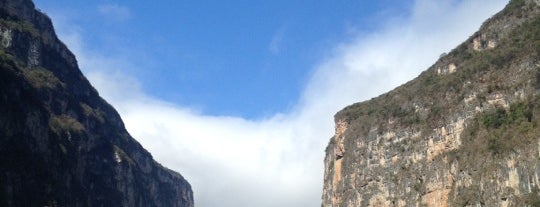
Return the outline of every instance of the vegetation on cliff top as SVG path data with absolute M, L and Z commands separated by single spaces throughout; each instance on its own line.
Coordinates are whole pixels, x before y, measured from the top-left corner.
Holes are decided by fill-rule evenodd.
M 519 71 L 521 66 L 511 65 L 523 59 L 539 59 L 540 55 L 540 17 L 536 17 L 518 26 L 508 34 L 508 38 L 502 38 L 494 49 L 478 51 L 474 50 L 470 47 L 473 38 L 482 34 L 475 34 L 466 42 L 449 53 L 428 70 L 424 72 L 416 79 L 385 94 L 365 102 L 354 104 L 345 108 L 336 115 L 336 119 L 341 119 L 351 122 L 365 122 L 383 126 L 386 119 L 399 119 L 400 126 L 416 128 L 423 126 L 430 128 L 439 127 L 448 120 L 447 115 L 459 110 L 460 103 L 469 96 L 474 95 L 474 101 L 481 105 L 487 102 L 488 98 L 497 93 L 512 93 L 528 83 L 526 82 L 510 83 L 504 79 L 510 78 L 523 71 Z M 457 65 L 458 69 L 455 73 L 443 75 L 437 73 L 437 69 L 451 63 Z M 513 1 L 507 7 L 514 8 L 523 8 L 523 1 Z M 540 89 L 540 70 L 530 75 L 536 76 L 535 87 Z M 515 9 L 516 13 L 523 10 Z M 504 11 L 515 11 L 512 9 Z M 523 79 L 519 80 L 515 81 L 526 81 Z M 536 64 L 531 62 L 527 64 Z

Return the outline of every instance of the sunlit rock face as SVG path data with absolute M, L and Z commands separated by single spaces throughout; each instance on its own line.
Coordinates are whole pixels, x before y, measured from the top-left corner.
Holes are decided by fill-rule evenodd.
M 79 70 L 75 57 L 57 37 L 48 17 L 35 9 L 31 0 L 0 0 L 0 206 L 182 206 L 193 207 L 193 197 L 190 185 L 181 175 L 162 166 L 134 139 L 127 132 L 120 117 L 114 109 L 102 99 Z
M 538 205 L 540 201 L 540 91 L 540 6 L 538 0 L 512 0 L 505 9 L 485 22 L 481 29 L 415 79 L 389 92 L 371 100 L 346 107 L 335 115 L 336 131 L 326 150 L 324 185 L 321 206 L 434 206 L 517 206 Z

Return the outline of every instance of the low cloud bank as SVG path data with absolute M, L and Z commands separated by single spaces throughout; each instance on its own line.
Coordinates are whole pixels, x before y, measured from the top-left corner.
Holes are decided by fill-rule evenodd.
M 118 57 L 107 57 L 85 49 L 84 36 L 70 25 L 56 22 L 60 37 L 74 51 L 84 72 L 103 97 L 114 105 L 121 115 L 130 133 L 164 165 L 184 175 L 192 185 L 195 195 L 196 205 L 202 207 L 220 206 L 224 207 L 253 206 L 261 207 L 308 206 L 319 206 L 322 188 L 324 149 L 333 133 L 333 114 L 347 105 L 376 96 L 410 80 L 429 67 L 443 52 L 447 52 L 479 28 L 481 22 L 503 8 L 507 0 L 464 1 L 438 0 L 417 0 L 406 19 L 389 19 L 376 31 L 360 34 L 354 40 L 337 45 L 313 70 L 312 76 L 293 110 L 262 120 L 248 120 L 240 117 L 208 116 L 189 108 L 154 98 L 149 94 L 143 93 L 138 80 L 128 74 L 131 68 L 138 66 L 130 65 L 129 54 Z

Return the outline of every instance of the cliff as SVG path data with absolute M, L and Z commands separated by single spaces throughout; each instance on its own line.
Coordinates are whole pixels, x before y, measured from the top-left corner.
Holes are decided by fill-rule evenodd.
M 166 168 L 154 161 L 150 153 L 128 134 L 118 113 L 102 99 L 78 68 L 76 58 L 56 36 L 50 20 L 47 16 L 36 10 L 31 0 L 0 0 L 0 206 L 184 206 L 188 207 L 193 206 L 193 197 L 190 185 L 181 175 Z
M 476 33 L 413 80 L 387 93 L 373 99 L 346 107 L 335 115 L 336 130 L 326 149 L 323 200 L 322 206 L 515 206 L 540 206 L 540 0 L 512 0 L 505 9 L 486 21 Z

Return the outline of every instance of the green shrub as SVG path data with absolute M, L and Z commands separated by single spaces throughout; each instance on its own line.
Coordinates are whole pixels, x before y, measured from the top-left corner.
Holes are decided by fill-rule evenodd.
M 81 102 L 80 105 L 83 110 L 83 113 L 88 117 L 93 117 L 97 119 L 100 123 L 104 123 L 105 121 L 104 116 L 105 116 L 104 112 L 99 109 L 94 109 L 88 105 L 84 103 Z
M 528 103 L 524 102 L 521 102 L 512 104 L 511 105 L 508 111 L 502 108 L 496 108 L 495 110 L 486 112 L 483 115 L 483 123 L 485 127 L 490 128 L 499 128 L 504 125 L 511 125 L 515 123 L 528 122 L 532 122 L 532 111 L 531 107 Z
M 488 112 L 483 115 L 483 123 L 485 127 L 492 128 L 498 128 L 503 125 L 506 121 L 506 117 L 507 115 L 505 109 L 499 108 L 496 109 L 496 110 Z
M 522 16 L 522 9 L 526 4 L 525 0 L 511 0 L 504 10 L 506 14 L 507 15 L 511 14 L 520 17 Z
M 3 69 L 14 70 L 18 68 L 17 64 L 14 60 L 14 58 L 12 55 L 5 53 L 5 51 L 4 50 L 0 50 L 0 67 Z
M 68 115 L 53 115 L 49 120 L 49 125 L 54 132 L 58 133 L 67 132 L 65 131 L 79 133 L 85 130 L 84 126 L 77 120 L 74 118 Z
M 527 206 L 534 207 L 540 207 L 540 195 L 538 191 L 539 191 L 538 189 L 534 188 L 531 193 L 526 194 L 523 198 L 524 202 Z
M 17 21 L 4 19 L 0 19 L 0 25 L 17 31 L 30 34 L 33 37 L 37 37 L 39 36 L 39 32 L 34 26 L 32 23 L 25 21 Z
M 23 73 L 30 84 L 37 88 L 55 88 L 59 86 L 63 86 L 64 84 L 50 71 L 46 69 L 42 68 L 36 68 L 34 69 L 27 69 L 23 70 Z

